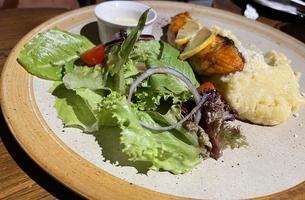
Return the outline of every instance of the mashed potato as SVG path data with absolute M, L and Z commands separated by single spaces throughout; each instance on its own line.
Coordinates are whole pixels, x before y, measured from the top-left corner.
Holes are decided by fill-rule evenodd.
M 228 32 L 218 30 L 218 32 L 225 36 L 227 36 L 237 42 L 237 45 L 245 58 L 246 62 L 243 72 L 238 72 L 224 76 L 214 77 L 213 80 L 216 86 L 230 105 L 238 111 L 241 119 L 250 121 L 254 123 L 265 125 L 275 125 L 285 121 L 294 113 L 300 109 L 301 105 L 305 104 L 305 100 L 300 94 L 298 81 L 300 77 L 300 74 L 295 74 L 290 66 L 290 62 L 285 55 L 272 51 L 263 54 L 259 52 L 241 47 L 235 36 L 228 35 Z

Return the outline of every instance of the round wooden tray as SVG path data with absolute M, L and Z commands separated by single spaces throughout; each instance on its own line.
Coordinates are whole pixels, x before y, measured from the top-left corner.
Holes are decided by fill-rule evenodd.
M 44 120 L 35 102 L 34 94 L 32 84 L 32 76 L 21 67 L 16 60 L 19 52 L 26 42 L 38 33 L 56 26 L 57 27 L 68 30 L 76 26 L 94 19 L 94 7 L 91 6 L 62 14 L 42 24 L 27 34 L 15 47 L 11 52 L 7 60 L 2 73 L 1 88 L 1 107 L 7 123 L 12 133 L 18 142 L 31 158 L 36 162 L 48 173 L 71 189 L 85 197 L 91 199 L 181 199 L 181 197 L 164 194 L 141 187 L 122 180 L 108 173 L 92 164 L 73 151 L 52 131 Z M 193 13 L 208 15 L 217 18 L 225 18 L 233 23 L 249 27 L 263 34 L 271 35 L 279 41 L 282 41 L 282 45 L 296 51 L 305 59 L 305 46 L 300 42 L 281 32 L 259 23 L 254 22 L 233 14 L 223 11 L 189 4 L 166 2 L 159 2 L 150 1 L 144 2 L 157 10 L 176 9 L 178 11 L 187 10 Z M 303 182 L 285 191 L 262 197 L 258 199 L 290 198 L 301 199 L 305 197 L 305 182 Z

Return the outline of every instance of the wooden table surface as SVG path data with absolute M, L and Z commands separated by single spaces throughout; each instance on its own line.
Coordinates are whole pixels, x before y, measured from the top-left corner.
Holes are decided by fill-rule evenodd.
M 70 190 L 54 179 L 45 172 L 35 163 L 31 159 L 22 149 L 14 139 L 10 131 L 5 122 L 2 112 L 0 115 L 0 199 L 52 199 L 56 198 L 63 199 L 77 199 L 82 198 Z M 2 71 L 3 66 L 10 51 L 19 40 L 28 32 L 36 26 L 50 18 L 66 11 L 68 11 L 63 9 L 10 9 L 6 10 L 0 10 L 0 71 Z M 305 43 L 305 23 L 296 22 L 292 22 L 285 18 L 282 21 L 277 19 L 273 16 L 265 16 L 265 15 L 257 20 L 265 23 L 284 31 L 289 34 L 297 38 Z M 228 0 L 214 0 L 214 7 L 230 11 L 241 15 L 244 5 Z

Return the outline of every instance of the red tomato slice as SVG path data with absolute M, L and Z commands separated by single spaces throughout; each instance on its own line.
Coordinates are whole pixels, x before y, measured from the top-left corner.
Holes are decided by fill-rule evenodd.
M 211 89 L 215 89 L 215 85 L 214 87 L 213 83 L 209 82 L 207 82 L 203 83 L 199 88 L 198 86 L 197 90 L 202 93 L 206 90 Z
M 86 64 L 90 66 L 98 64 L 100 64 L 104 63 L 105 59 L 105 49 L 103 45 L 101 44 L 93 48 L 88 50 L 80 55 L 80 59 Z

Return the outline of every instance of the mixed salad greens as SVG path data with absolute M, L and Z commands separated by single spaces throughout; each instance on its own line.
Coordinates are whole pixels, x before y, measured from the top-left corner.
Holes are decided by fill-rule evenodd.
M 154 74 L 140 84 L 133 96 L 131 105 L 127 102 L 128 89 L 135 79 L 141 75 L 145 69 L 157 67 L 170 67 L 184 74 L 196 88 L 200 86 L 192 69 L 188 62 L 179 60 L 179 51 L 163 41 L 153 40 L 138 40 L 145 23 L 147 15 L 147 10 L 140 18 L 137 26 L 129 32 L 127 36 L 117 38 L 122 41 L 106 48 L 99 46 L 95 47 L 86 37 L 61 30 L 56 28 L 40 33 L 24 46 L 18 57 L 19 63 L 31 74 L 41 78 L 54 81 L 54 85 L 49 91 L 56 97 L 55 105 L 58 115 L 65 127 L 77 127 L 90 134 L 95 132 L 105 127 L 120 127 L 120 142 L 123 147 L 122 151 L 127 155 L 130 161 L 145 161 L 150 163 L 150 169 L 157 170 L 165 170 L 175 174 L 188 172 L 197 165 L 205 158 L 212 157 L 216 159 L 220 156 L 223 149 L 227 147 L 233 148 L 242 146 L 246 143 L 238 128 L 228 122 L 234 120 L 237 113 L 228 106 L 222 99 L 220 94 L 213 88 L 201 90 L 201 94 L 207 97 L 201 109 L 202 118 L 198 124 L 194 123 L 194 119 L 190 118 L 182 125 L 168 131 L 158 131 L 145 128 L 140 124 L 139 120 L 155 127 L 167 126 L 176 123 L 189 113 L 195 105 L 192 94 L 184 82 L 168 74 Z M 98 49 L 99 55 L 104 54 L 103 57 L 98 56 L 97 62 L 90 63 L 87 52 L 93 48 Z

